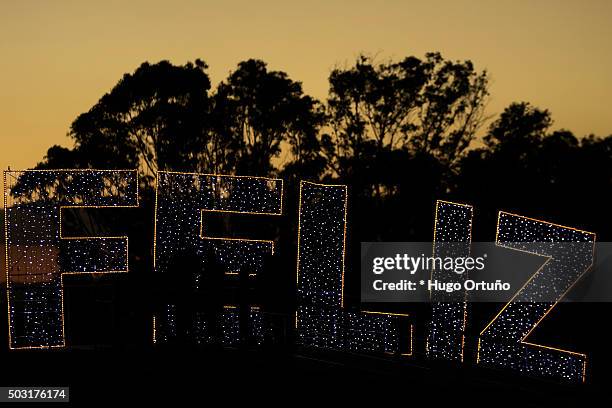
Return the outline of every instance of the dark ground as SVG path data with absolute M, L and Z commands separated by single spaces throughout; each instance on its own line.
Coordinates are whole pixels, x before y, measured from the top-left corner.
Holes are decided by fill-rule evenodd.
M 97 282 L 68 283 L 65 288 L 66 332 L 70 348 L 66 350 L 8 350 L 5 314 L 0 314 L 0 360 L 2 364 L 0 386 L 70 386 L 70 400 L 80 406 L 91 406 L 92 401 L 115 405 L 120 401 L 184 401 L 188 406 L 247 402 L 291 406 L 306 401 L 323 405 L 333 402 L 348 405 L 369 402 L 377 405 L 392 403 L 407 405 L 417 401 L 432 406 L 519 406 L 524 407 L 611 406 L 609 368 L 611 363 L 607 323 L 610 312 L 608 304 L 561 304 L 539 328 L 533 340 L 542 344 L 553 345 L 587 353 L 589 358 L 586 384 L 572 385 L 522 377 L 517 374 L 475 366 L 475 335 L 492 310 L 487 304 L 484 311 L 472 307 L 464 365 L 427 361 L 423 355 L 423 321 L 427 321 L 427 313 L 416 312 L 415 329 L 414 356 L 408 358 L 367 356 L 294 347 L 290 338 L 283 344 L 261 349 L 202 348 L 183 346 L 152 347 L 150 334 L 150 314 L 146 307 L 133 311 L 120 299 L 129 298 L 128 304 L 134 306 L 134 289 Z M 0 307 L 6 308 L 3 295 Z M 121 282 L 128 276 L 115 278 Z
M 121 401 L 138 402 L 182 402 L 190 405 L 217 406 L 240 402 L 293 406 L 311 402 L 323 407 L 335 402 L 344 405 L 372 403 L 378 405 L 393 403 L 409 406 L 417 401 L 432 406 L 520 406 L 524 407 L 609 406 L 609 394 L 597 386 L 588 384 L 579 386 L 561 385 L 533 379 L 522 379 L 514 375 L 481 368 L 422 365 L 415 362 L 395 362 L 376 358 L 337 353 L 326 353 L 304 350 L 295 353 L 234 350 L 225 349 L 213 351 L 143 351 L 123 352 L 78 350 L 50 352 L 11 352 L 3 356 L 3 384 L 18 385 L 70 386 L 70 401 L 84 407 L 99 402 L 117 405 Z

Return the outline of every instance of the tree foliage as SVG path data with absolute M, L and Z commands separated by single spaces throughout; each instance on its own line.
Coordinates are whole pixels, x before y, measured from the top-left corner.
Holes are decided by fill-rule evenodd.
M 335 69 L 330 76 L 330 91 L 327 103 L 330 133 L 323 136 L 326 157 L 333 173 L 340 175 L 351 170 L 350 160 L 361 160 L 383 152 L 400 149 L 416 153 L 426 153 L 449 165 L 455 162 L 466 150 L 482 123 L 487 91 L 488 77 L 486 72 L 477 72 L 470 61 L 456 62 L 443 59 L 439 53 L 430 53 L 422 60 L 412 56 L 397 62 L 387 62 L 376 64 L 370 57 L 360 56 L 354 66 L 344 69 Z
M 488 72 L 476 70 L 471 61 L 451 61 L 434 52 L 420 58 L 412 56 L 396 61 L 375 62 L 371 57 L 361 56 L 351 66 L 334 69 L 329 76 L 329 95 L 324 103 L 305 94 L 301 84 L 282 71 L 270 70 L 264 61 L 252 59 L 241 62 L 213 90 L 204 61 L 175 65 L 167 61 L 143 64 L 132 73 L 126 75 L 88 111 L 78 116 L 69 129 L 74 148 L 52 146 L 38 168 L 139 168 L 145 192 L 150 190 L 156 170 L 173 170 L 250 175 L 278 175 L 289 180 L 304 179 L 350 183 L 354 215 L 369 219 L 372 227 L 357 226 L 355 236 L 377 239 L 405 239 L 405 233 L 420 239 L 430 240 L 430 218 L 413 215 L 427 212 L 435 198 L 451 197 L 481 206 L 483 217 L 493 223 L 499 204 L 519 212 L 529 208 L 528 203 L 538 202 L 542 210 L 570 223 L 577 208 L 587 215 L 603 214 L 610 201 L 606 192 L 612 182 L 612 137 L 590 136 L 579 138 L 567 130 L 553 130 L 551 113 L 524 102 L 511 104 L 478 135 L 485 120 L 484 111 L 488 95 Z M 389 215 L 399 211 L 405 215 L 399 220 Z

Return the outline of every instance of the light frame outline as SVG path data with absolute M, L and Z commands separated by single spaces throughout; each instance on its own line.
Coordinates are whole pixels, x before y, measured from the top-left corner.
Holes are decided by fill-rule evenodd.
M 82 208 L 86 209 L 109 208 L 138 208 L 140 195 L 139 190 L 139 175 L 137 169 L 64 169 L 40 169 L 18 170 L 3 170 L 4 193 L 5 251 L 6 284 L 8 337 L 8 344 L 9 350 L 53 349 L 52 348 L 62 349 L 67 347 L 65 331 L 64 294 L 64 275 L 79 275 L 83 274 L 96 275 L 123 273 L 129 273 L 129 240 L 128 236 L 117 236 L 63 237 L 62 215 L 64 208 Z M 80 173 L 108 172 L 110 173 L 117 172 L 135 172 L 136 189 L 135 193 L 136 201 L 135 205 L 62 205 L 58 206 L 59 214 L 59 218 L 58 235 L 60 240 L 74 240 L 119 239 L 124 240 L 126 249 L 126 266 L 125 270 L 115 271 L 77 271 L 59 272 L 60 278 L 61 325 L 62 333 L 62 343 L 54 345 L 13 347 L 12 343 L 10 303 L 9 244 L 8 240 L 9 232 L 9 227 L 7 213 L 8 192 L 7 179 L 7 174 L 21 174 L 28 172 L 65 173 L 73 172 Z
M 498 214 L 496 230 L 496 246 L 516 251 L 538 256 L 545 259 L 543 263 L 530 277 L 485 327 L 480 333 L 478 337 L 477 354 L 476 363 L 480 363 L 481 338 L 488 329 L 498 318 L 510 304 L 519 294 L 553 258 L 553 257 L 511 247 L 499 242 L 499 225 L 502 214 L 520 218 L 539 223 L 591 235 L 593 236 L 593 248 L 592 250 L 593 256 L 595 251 L 596 237 L 596 233 L 580 229 L 538 219 L 505 211 L 499 211 Z M 587 354 L 534 343 L 526 341 L 529 336 L 555 307 L 592 267 L 594 262 L 594 255 L 590 263 L 571 284 L 551 305 L 542 316 L 520 340 L 518 343 L 530 347 L 545 349 L 580 357 L 583 359 L 582 376 L 582 382 L 586 383 L 586 368 L 588 359 Z

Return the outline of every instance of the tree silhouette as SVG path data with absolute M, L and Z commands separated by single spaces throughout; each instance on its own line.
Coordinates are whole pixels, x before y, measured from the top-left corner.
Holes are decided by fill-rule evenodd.
M 195 170 L 198 156 L 194 154 L 200 147 L 208 110 L 210 81 L 205 71 L 207 67 L 202 60 L 180 66 L 175 66 L 164 60 L 156 64 L 143 63 L 133 74 L 126 74 L 110 92 L 106 94 L 87 112 L 81 115 L 72 123 L 69 135 L 75 142 L 75 153 L 82 158 L 84 166 L 107 168 L 128 167 L 141 169 L 142 176 L 151 178 L 157 170 Z
M 283 162 L 302 163 L 311 158 L 318 151 L 317 132 L 324 119 L 320 105 L 317 101 L 303 93 L 301 84 L 290 79 L 286 73 L 278 71 L 269 71 L 264 61 L 251 59 L 240 63 L 227 79 L 218 86 L 215 96 L 215 131 L 224 135 L 227 140 L 235 140 L 233 144 L 237 174 L 258 175 L 274 174 L 278 170 L 274 160 L 279 158 L 284 148 L 289 148 L 287 156 L 283 158 Z
M 167 170 L 263 175 L 272 174 L 279 170 L 275 161 L 295 167 L 316 159 L 319 148 L 317 136 L 324 119 L 323 109 L 316 100 L 304 94 L 300 83 L 291 80 L 284 72 L 268 70 L 266 64 L 259 60 L 249 60 L 239 63 L 237 69 L 209 95 L 210 81 L 206 72 L 207 66 L 202 60 L 176 67 L 166 60 L 155 64 L 144 63 L 132 74 L 127 74 L 87 112 L 82 114 L 72 123 L 69 134 L 76 144 L 72 150 L 55 145 L 49 149 L 45 158 L 36 168 L 139 168 L 143 179 L 150 183 L 156 171 Z
M 602 222 L 609 223 L 600 216 L 604 211 L 601 203 L 609 203 L 609 189 L 612 179 L 610 169 L 612 157 L 609 146 L 612 141 L 612 137 L 602 138 L 594 136 L 578 139 L 568 130 L 549 131 L 553 122 L 549 112 L 534 107 L 527 103 L 515 103 L 507 107 L 497 120 L 492 123 L 483 139 L 485 146 L 473 150 L 462 160 L 452 189 L 457 195 L 477 204 L 486 215 L 488 225 L 494 225 L 497 211 L 501 205 L 505 209 L 555 219 L 568 225 L 576 225 L 606 234 L 607 228 L 603 228 Z M 594 206 L 600 209 L 593 212 Z
M 87 112 L 75 119 L 68 134 L 75 142 L 74 149 L 52 146 L 38 168 L 139 168 L 144 186 L 150 188 L 156 170 L 177 170 L 249 175 L 279 175 L 287 179 L 331 180 L 351 184 L 355 217 L 376 217 L 371 227 L 357 227 L 355 237 L 384 239 L 375 229 L 397 238 L 408 229 L 413 237 L 427 237 L 429 219 L 407 215 L 401 223 L 391 214 L 397 210 L 411 215 L 428 210 L 434 197 L 447 196 L 465 200 L 483 208 L 482 212 L 493 220 L 497 207 L 527 211 L 537 201 L 538 211 L 572 221 L 577 208 L 602 219 L 608 199 L 604 192 L 610 185 L 611 138 L 591 136 L 579 139 L 567 130 L 551 132 L 551 113 L 524 102 L 511 104 L 491 123 L 479 145 L 476 133 L 483 123 L 488 81 L 488 73 L 476 71 L 471 61 L 448 61 L 438 53 L 429 53 L 423 58 L 412 57 L 377 64 L 371 57 L 360 56 L 353 66 L 331 71 L 329 95 L 324 105 L 303 92 L 301 84 L 280 71 L 269 70 L 265 62 L 252 59 L 241 62 L 212 92 L 204 61 L 175 65 L 165 61 L 143 64 L 131 74 L 127 74 Z M 584 197 L 597 197 L 598 212 L 589 211 Z
M 482 123 L 484 103 L 487 95 L 488 76 L 486 72 L 477 73 L 470 61 L 456 62 L 444 60 L 439 53 L 428 53 L 424 61 L 412 56 L 399 61 L 375 64 L 371 57 L 360 56 L 353 67 L 345 69 L 335 69 L 330 76 L 330 94 L 328 100 L 328 110 L 330 134 L 323 135 L 324 152 L 333 175 L 346 176 L 355 160 L 369 160 L 373 154 L 400 149 L 432 155 L 445 164 L 452 164 L 465 152 Z
M 512 148 L 513 149 L 519 147 L 524 150 L 541 143 L 552 123 L 550 112 L 546 110 L 541 110 L 532 106 L 529 103 L 523 102 L 521 103 L 513 103 L 507 107 L 497 120 L 493 122 L 483 140 L 486 146 L 491 150 Z

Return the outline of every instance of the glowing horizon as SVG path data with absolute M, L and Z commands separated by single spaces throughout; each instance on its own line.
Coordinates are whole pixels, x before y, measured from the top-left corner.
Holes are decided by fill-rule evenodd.
M 241 61 L 250 58 L 262 58 L 271 69 L 286 71 L 292 79 L 302 82 L 305 92 L 319 99 L 326 99 L 328 73 L 334 66 L 351 64 L 360 52 L 375 55 L 381 60 L 412 55 L 422 57 L 427 51 L 439 51 L 448 59 L 471 59 L 478 70 L 487 69 L 492 77 L 488 114 L 497 114 L 512 101 L 527 101 L 551 111 L 555 128 L 567 128 L 579 137 L 591 133 L 603 136 L 612 134 L 612 121 L 607 97 L 612 94 L 612 45 L 608 42 L 612 35 L 612 3 L 604 0 L 586 2 L 550 1 L 453 2 L 448 0 L 436 3 L 388 1 L 378 4 L 362 1 L 308 2 L 291 4 L 279 1 L 252 2 L 236 1 L 231 8 L 221 2 L 200 3 L 194 0 L 169 2 L 149 1 L 72 4 L 68 1 L 3 4 L 0 20 L 0 50 L 2 57 L 0 112 L 0 133 L 3 143 L 0 153 L 0 168 L 24 169 L 34 166 L 52 144 L 72 146 L 66 134 L 72 121 L 81 113 L 86 111 L 127 72 L 132 72 L 144 61 L 156 62 L 165 59 L 179 65 L 200 58 L 207 62 L 213 88 Z

